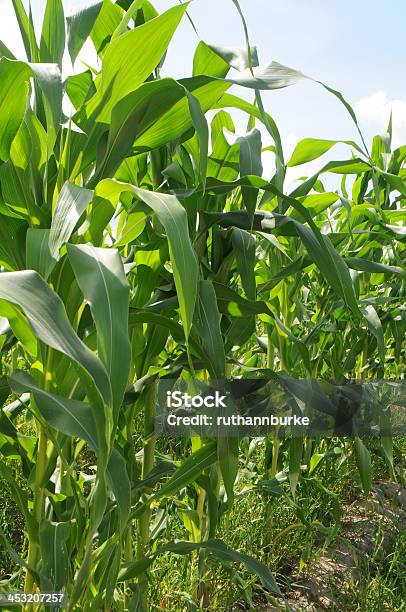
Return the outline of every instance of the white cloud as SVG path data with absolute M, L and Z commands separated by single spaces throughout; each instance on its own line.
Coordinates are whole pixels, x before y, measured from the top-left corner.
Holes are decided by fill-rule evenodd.
M 394 147 L 401 145 L 406 143 L 406 100 L 396 99 L 392 100 L 388 99 L 386 92 L 378 91 L 371 95 L 363 98 L 356 103 L 355 110 L 360 120 L 365 122 L 366 127 L 377 132 L 386 131 L 391 111 L 393 115 L 393 143 Z

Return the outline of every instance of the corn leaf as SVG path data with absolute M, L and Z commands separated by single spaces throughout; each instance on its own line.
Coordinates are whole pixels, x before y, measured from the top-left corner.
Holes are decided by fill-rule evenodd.
M 79 53 L 90 33 L 99 14 L 103 4 L 103 0 L 93 0 L 83 5 L 73 9 L 72 9 L 66 20 L 67 22 L 67 35 L 68 39 L 67 44 L 72 63 L 73 65 Z
M 177 493 L 184 487 L 198 478 L 206 468 L 216 462 L 217 458 L 217 453 L 216 440 L 206 444 L 186 458 L 169 479 L 153 496 L 154 500 L 173 495 Z
M 2 58 L 0 61 L 0 159 L 6 161 L 9 157 L 12 142 L 22 122 L 25 112 L 29 89 L 29 79 L 31 75 L 31 71 L 29 67 L 26 63 Z
M 136 89 L 151 73 L 155 69 L 163 55 L 187 7 L 187 3 L 172 8 L 161 15 L 139 27 L 117 38 L 109 45 L 103 58 L 102 73 L 103 77 L 96 94 L 89 102 L 86 108 L 86 117 L 93 117 L 102 122 L 109 122 L 113 107 L 128 94 Z
M 165 229 L 168 240 L 174 278 L 179 300 L 180 311 L 186 338 L 188 338 L 191 328 L 197 295 L 198 271 L 197 259 L 189 235 L 187 215 L 185 210 L 175 196 L 151 192 L 134 187 L 135 194 L 149 206 L 156 214 Z
M 194 327 L 200 340 L 202 347 L 202 353 L 205 357 L 207 368 L 213 378 L 221 380 L 225 377 L 225 357 L 224 346 L 220 326 L 220 315 L 217 304 L 215 292 L 211 280 L 199 281 L 199 289 L 194 321 Z
M 89 304 L 95 321 L 97 332 L 98 354 L 105 367 L 110 380 L 113 396 L 113 405 L 117 415 L 127 385 L 130 367 L 131 351 L 128 333 L 129 286 L 126 278 L 121 258 L 117 250 L 96 248 L 91 245 L 78 245 L 68 244 L 68 255 L 80 288 Z
M 44 63 L 55 63 L 62 67 L 62 60 L 65 48 L 65 20 L 62 0 L 47 0 L 44 17 L 40 45 L 40 60 Z
M 37 272 L 30 271 L 0 273 L 0 297 L 21 307 L 38 338 L 49 346 L 71 358 L 75 362 L 79 364 L 91 379 L 106 403 L 111 402 L 111 386 L 105 368 L 101 362 L 85 345 L 75 333 L 67 317 L 65 309 L 61 300 L 45 282 Z

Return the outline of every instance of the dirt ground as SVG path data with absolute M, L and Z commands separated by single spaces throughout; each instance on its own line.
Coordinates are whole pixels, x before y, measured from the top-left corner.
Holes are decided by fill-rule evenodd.
M 260 612 L 272 612 L 283 609 L 288 605 L 293 612 L 308 612 L 335 611 L 344 612 L 348 609 L 346 603 L 349 586 L 357 584 L 360 562 L 367 558 L 373 563 L 379 561 L 379 556 L 391 552 L 396 536 L 406 529 L 406 489 L 394 483 L 377 482 L 367 500 L 361 497 L 350 504 L 344 506 L 341 527 L 341 537 L 332 547 L 327 549 L 300 574 L 292 576 L 291 591 L 285 594 L 285 603 L 281 602 L 281 607 L 267 606 L 260 608 Z

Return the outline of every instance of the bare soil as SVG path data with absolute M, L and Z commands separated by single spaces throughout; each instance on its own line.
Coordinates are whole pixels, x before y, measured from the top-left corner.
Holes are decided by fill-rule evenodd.
M 391 551 L 397 535 L 406 529 L 406 488 L 390 482 L 376 482 L 368 499 L 358 498 L 350 504 L 344 505 L 341 527 L 341 536 L 332 547 L 325 549 L 321 555 L 307 566 L 304 572 L 292 576 L 290 592 L 285 593 L 285 598 L 280 607 L 269 605 L 259 608 L 259 612 L 272 612 L 285 609 L 286 602 L 294 612 L 308 612 L 333 611 L 346 612 L 346 595 L 350 586 L 356 584 L 359 574 L 360 562 L 368 558 L 373 563 L 378 562 L 380 557 Z

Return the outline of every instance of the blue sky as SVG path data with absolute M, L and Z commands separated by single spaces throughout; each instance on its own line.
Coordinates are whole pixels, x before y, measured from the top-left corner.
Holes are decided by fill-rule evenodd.
M 241 5 L 248 22 L 252 42 L 257 45 L 261 62 L 265 63 L 273 59 L 323 81 L 344 93 L 352 105 L 381 91 L 385 96 L 376 97 L 361 107 L 362 119 L 367 119 L 368 111 L 371 120 L 363 122 L 369 136 L 374 129 L 382 129 L 382 113 L 390 101 L 405 101 L 404 106 L 397 109 L 404 119 L 402 133 L 406 143 L 406 96 L 405 43 L 406 1 L 400 0 L 241 0 Z M 354 136 L 354 130 L 345 112 L 334 99 L 314 84 L 302 83 L 291 88 L 264 94 L 267 109 L 275 118 L 285 138 L 290 134 L 300 138 L 307 136 L 341 139 Z M 190 12 L 202 39 L 216 44 L 231 45 L 245 44 L 240 21 L 231 0 L 196 0 L 191 3 Z M 189 24 L 185 21 L 172 45 L 167 67 L 183 74 L 191 69 L 191 52 L 197 39 Z M 172 0 L 157 0 L 155 4 L 160 10 L 172 5 Z
M 248 21 L 252 43 L 257 45 L 261 62 L 265 63 L 274 59 L 339 89 L 356 109 L 367 138 L 384 129 L 391 107 L 394 113 L 395 140 L 398 144 L 406 142 L 406 94 L 405 45 L 406 1 L 400 0 L 239 0 Z M 265 107 L 278 123 L 287 149 L 291 149 L 295 141 L 307 136 L 337 139 L 347 139 L 355 137 L 355 131 L 345 111 L 336 100 L 317 85 L 305 82 L 287 89 L 264 93 Z M 244 45 L 244 38 L 241 23 L 231 0 L 193 0 L 189 10 L 203 40 L 220 45 Z M 186 18 L 171 43 L 165 71 L 175 77 L 190 76 L 194 48 L 198 40 Z M 18 48 L 16 42 L 18 34 L 12 15 L 12 0 L 0 0 L 0 38 L 10 45 Z M 45 0 L 32 0 L 33 11 L 38 22 L 45 5 Z M 154 4 L 160 12 L 175 4 L 177 0 L 155 0 Z M 66 0 L 66 7 L 82 4 L 83 0 Z M 251 95 L 245 90 L 240 92 L 246 97 Z

